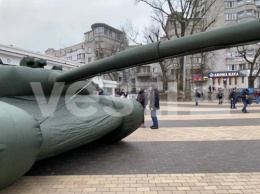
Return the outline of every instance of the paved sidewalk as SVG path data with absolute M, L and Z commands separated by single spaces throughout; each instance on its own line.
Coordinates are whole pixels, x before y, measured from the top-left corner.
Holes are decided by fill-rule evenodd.
M 227 103 L 220 106 L 214 103 L 201 102 L 197 108 L 193 102 L 174 103 L 162 103 L 161 110 L 158 114 L 160 129 L 154 130 L 147 128 L 141 128 L 117 144 L 109 145 L 88 145 L 60 155 L 55 157 L 37 162 L 29 172 L 14 184 L 0 192 L 2 194 L 36 194 L 69 193 L 73 194 L 80 193 L 113 194 L 141 194 L 202 194 L 247 193 L 255 194 L 260 192 L 260 105 L 254 104 L 248 107 L 249 114 L 241 113 L 242 104 L 238 104 L 238 109 L 231 110 Z M 147 127 L 151 125 L 151 120 L 147 109 L 146 122 Z

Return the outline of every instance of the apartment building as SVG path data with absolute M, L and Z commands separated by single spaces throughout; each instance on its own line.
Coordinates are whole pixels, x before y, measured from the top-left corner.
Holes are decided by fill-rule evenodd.
M 45 54 L 61 58 L 82 64 L 87 64 L 100 59 L 111 56 L 118 52 L 125 50 L 128 45 L 128 43 L 124 32 L 103 23 L 95 23 L 91 25 L 91 30 L 84 33 L 84 38 L 83 42 L 64 48 L 56 50 L 52 48 L 46 49 Z M 122 77 L 122 72 L 117 72 L 106 75 L 104 75 L 99 79 L 94 79 L 100 81 L 96 84 L 102 85 L 105 89 L 108 94 L 115 94 L 115 88 L 120 87 L 120 82 L 118 82 L 120 77 Z
M 126 38 L 125 33 L 104 23 L 96 23 L 91 26 L 91 30 L 84 33 L 84 38 L 83 42 L 64 48 L 56 50 L 52 48 L 47 49 L 44 54 L 50 55 L 80 63 L 85 64 L 113 55 L 117 52 L 124 50 L 127 47 L 128 43 Z
M 237 48 L 230 48 L 208 53 L 207 56 L 203 56 L 203 54 L 199 54 L 185 57 L 186 77 L 186 87 L 190 90 L 197 88 L 199 88 L 206 93 L 209 85 L 214 86 L 217 88 L 225 88 L 227 91 L 234 87 L 248 87 L 248 80 L 250 64 L 243 58 L 239 56 Z M 217 0 L 214 5 L 208 12 L 209 13 L 203 15 L 203 11 L 207 5 L 206 3 L 211 3 L 211 0 L 207 1 L 202 0 L 202 4 L 204 7 L 199 8 L 198 11 L 202 18 L 201 22 L 196 27 L 193 33 L 203 31 L 204 25 L 210 22 L 215 18 L 215 22 L 210 26 L 208 30 L 219 28 L 238 23 L 258 19 L 260 14 L 260 0 Z M 255 54 L 257 49 L 259 49 L 259 45 L 252 45 L 244 47 L 246 54 L 249 60 L 252 60 Z M 167 20 L 167 24 L 168 32 L 173 40 L 176 37 L 173 25 L 174 19 L 173 17 Z M 173 62 L 173 66 L 169 73 L 170 76 L 175 77 L 178 75 L 178 68 L 175 67 L 178 65 Z M 260 78 L 255 80 L 254 87 L 260 87 Z M 188 26 L 184 35 L 188 35 L 191 31 L 192 26 Z M 255 73 L 259 68 L 259 58 L 258 58 Z M 200 68 L 204 64 L 206 64 L 205 69 Z M 239 47 L 240 51 L 243 47 Z
M 228 72 L 236 72 L 235 76 L 213 78 L 212 80 L 213 84 L 220 85 L 222 84 L 224 87 L 229 88 L 236 86 L 237 87 L 248 87 L 248 81 L 250 65 L 244 58 L 239 57 L 239 54 L 237 48 L 232 48 L 230 49 L 226 49 L 225 56 L 223 57 L 225 61 L 225 70 Z M 227 26 L 234 23 L 238 23 L 258 19 L 260 18 L 260 0 L 238 0 L 234 1 L 226 0 L 225 3 L 225 16 L 223 24 Z M 245 52 L 246 56 L 249 61 L 252 61 L 254 57 L 256 52 L 260 47 L 260 45 L 250 45 L 243 48 L 239 46 L 239 50 Z M 254 88 L 260 88 L 260 76 L 254 82 Z M 260 59 L 258 58 L 256 62 L 254 75 L 259 68 Z

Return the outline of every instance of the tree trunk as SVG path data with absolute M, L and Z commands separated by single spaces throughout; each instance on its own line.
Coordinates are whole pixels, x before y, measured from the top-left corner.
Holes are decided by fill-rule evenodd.
M 178 67 L 177 83 L 177 90 L 178 96 L 182 94 L 183 90 L 183 67 L 184 59 L 182 56 L 180 59 L 179 69 Z
M 159 62 L 161 68 L 162 74 L 163 89 L 164 92 L 168 90 L 168 81 L 167 74 L 167 70 L 166 70 L 164 65 L 163 62 Z
M 249 76 L 248 79 L 248 87 L 253 88 L 254 88 L 254 83 L 255 77 L 253 76 Z

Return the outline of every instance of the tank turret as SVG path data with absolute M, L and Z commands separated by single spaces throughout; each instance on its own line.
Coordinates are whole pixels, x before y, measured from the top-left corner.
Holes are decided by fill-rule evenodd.
M 42 59 L 37 59 L 33 57 L 27 56 L 28 57 L 23 57 L 23 58 L 20 62 L 20 66 L 22 66 L 34 68 L 45 68 L 43 67 L 47 65 L 47 64 L 46 60 Z
M 256 43 L 260 42 L 260 20 L 255 20 L 250 22 L 234 25 L 220 29 L 204 32 L 173 40 L 158 42 L 120 52 L 110 57 L 93 62 L 72 70 L 62 71 L 57 66 L 53 69 L 45 69 L 46 61 L 27 57 L 21 61 L 21 66 L 16 66 L 0 65 L 0 120 L 1 124 L 0 133 L 0 189 L 9 185 L 18 179 L 31 168 L 35 161 L 50 157 L 94 141 L 109 143 L 117 142 L 134 132 L 141 125 L 143 113 L 142 107 L 138 102 L 111 96 L 92 95 L 96 88 L 89 79 L 97 75 L 132 67 L 153 63 L 167 58 L 176 57 L 248 44 Z

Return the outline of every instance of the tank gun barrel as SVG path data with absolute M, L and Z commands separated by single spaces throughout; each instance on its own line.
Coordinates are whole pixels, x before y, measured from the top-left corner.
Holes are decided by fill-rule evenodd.
M 216 50 L 249 44 L 260 42 L 260 20 L 255 20 L 245 23 L 232 25 L 230 26 L 214 30 L 199 33 L 172 40 L 157 42 L 123 51 L 109 57 L 87 64 L 75 69 L 62 73 L 56 77 L 56 81 L 59 82 L 71 83 L 80 80 L 93 77 L 99 74 L 102 74 L 114 71 L 142 65 L 149 64 L 160 61 L 164 59 L 188 55 L 203 52 Z

